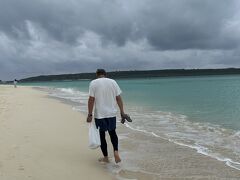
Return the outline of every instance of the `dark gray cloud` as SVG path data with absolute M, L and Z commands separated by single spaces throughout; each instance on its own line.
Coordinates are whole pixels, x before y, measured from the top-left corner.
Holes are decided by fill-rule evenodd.
M 198 68 L 239 67 L 240 23 L 238 10 L 240 6 L 239 0 L 140 0 L 71 0 L 9 0 L 0 2 L 0 79 L 4 79 L 44 74 L 72 73 L 94 71 L 97 66 L 112 70 L 143 69 L 182 68 Z

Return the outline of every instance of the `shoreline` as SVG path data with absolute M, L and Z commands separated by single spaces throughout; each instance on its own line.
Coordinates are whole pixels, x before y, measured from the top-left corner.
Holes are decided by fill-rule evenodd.
M 84 114 L 73 110 L 71 105 L 56 98 L 49 97 L 47 93 L 30 87 L 20 87 L 15 90 L 12 86 L 6 87 L 5 94 L 2 95 L 3 89 L 0 85 L 0 103 L 8 111 L 0 111 L 0 145 L 5 148 L 3 150 L 7 155 L 7 149 L 10 154 L 9 160 L 0 161 L 0 177 L 5 177 L 6 180 L 13 180 L 6 175 L 6 170 L 19 179 L 25 180 L 28 175 L 30 179 L 41 179 L 48 180 L 52 175 L 51 180 L 68 178 L 73 179 L 81 177 L 91 179 L 91 177 L 87 177 L 88 172 L 96 178 L 113 179 L 117 178 L 130 179 L 137 179 L 141 180 L 146 179 L 203 179 L 239 179 L 240 175 L 240 171 L 232 169 L 222 162 L 207 156 L 197 153 L 196 150 L 181 146 L 163 139 L 132 130 L 118 123 L 118 128 L 120 147 L 120 154 L 122 157 L 123 163 L 117 168 L 111 164 L 106 166 L 102 165 L 97 162 L 97 158 L 101 156 L 100 149 L 93 151 L 87 148 L 88 138 L 87 127 Z M 64 171 L 59 174 L 65 172 L 65 176 L 50 172 L 43 164 L 56 170 L 65 167 Z M 65 161 L 70 164 L 74 163 L 78 163 L 79 167 L 66 167 L 66 162 L 61 161 L 61 153 L 67 155 Z M 11 145 L 4 147 L 9 138 L 6 134 L 14 135 L 10 140 Z M 41 159 L 40 163 L 34 164 L 35 160 L 41 157 L 49 157 Z M 42 169 L 47 170 L 46 177 L 41 175 Z M 75 152 L 75 157 L 77 161 L 70 155 L 70 151 Z M 14 168 L 13 162 L 20 165 Z M 45 152 L 40 149 L 43 148 L 50 151 Z M 57 148 L 62 153 L 53 151 Z M 84 158 L 77 157 L 84 153 Z M 47 141 L 51 148 L 45 146 Z M 65 143 L 70 147 L 63 147 Z M 35 116 L 44 116 L 44 119 Z M 109 152 L 112 145 L 109 143 Z M 52 116 L 58 118 L 52 120 Z M 7 118 L 10 122 L 5 122 Z M 2 117 L 6 118 L 3 122 Z M 96 174 L 92 173 L 93 169 Z M 22 123 L 17 119 L 21 119 Z M 91 164 L 87 161 L 91 160 Z M 69 174 L 73 171 L 73 175 Z M 32 106 L 37 104 L 37 107 Z M 31 118 L 36 117 L 36 120 Z M 149 147 L 146 150 L 145 146 Z M 42 147 L 38 149 L 35 147 Z
M 127 165 L 125 169 L 129 169 L 128 173 L 124 175 L 124 171 L 121 172 L 124 177 L 132 178 L 136 177 L 138 173 L 144 175 L 148 175 L 148 180 L 151 176 L 151 179 L 195 179 L 232 179 L 237 180 L 240 176 L 240 171 L 228 166 L 223 162 L 209 156 L 199 153 L 194 149 L 171 142 L 168 140 L 153 136 L 153 135 L 137 131 L 129 132 L 128 128 L 119 128 L 119 134 L 125 136 L 120 140 L 120 144 L 127 155 L 122 160 L 128 161 L 129 165 L 135 164 L 135 166 L 131 167 Z
M 192 153 L 192 157 L 193 156 L 196 154 L 200 155 L 206 158 L 209 158 L 218 162 L 224 163 L 223 164 L 223 166 L 227 166 L 226 167 L 231 169 L 232 167 L 235 171 L 236 168 L 230 164 L 226 164 L 228 163 L 232 162 L 231 161 L 219 159 L 215 157 L 208 154 L 204 154 L 204 152 L 199 149 L 197 148 L 199 147 L 194 147 L 190 146 L 173 141 L 170 140 L 154 134 L 155 133 L 149 132 L 147 133 L 147 137 L 149 134 L 151 138 L 155 138 L 151 136 L 154 136 L 158 138 L 160 138 L 164 141 L 169 142 L 167 143 L 172 143 L 176 146 L 180 146 L 188 151 L 188 150 L 194 153 Z M 122 123 L 118 123 L 118 130 L 120 127 L 120 133 L 119 135 L 124 137 L 125 136 L 124 134 L 126 133 L 121 134 L 121 130 L 126 131 L 129 133 L 137 134 L 139 133 L 143 135 L 144 136 L 146 136 L 146 134 L 145 130 L 143 131 L 128 127 L 124 127 L 120 124 Z M 66 99 L 58 98 L 50 96 L 51 98 L 55 98 L 60 100 L 62 103 L 66 103 L 72 105 L 73 107 L 74 108 L 76 104 L 75 103 L 71 101 Z M 122 168 L 124 173 L 124 169 L 132 169 L 129 167 L 125 167 L 123 166 Z M 145 172 L 143 173 L 148 174 L 150 173 L 145 171 Z M 149 175 L 147 179 L 149 179 L 151 178 Z M 137 176 L 135 176 L 131 178 L 135 178 Z M 131 142 L 129 142 L 128 147 L 130 143 L 131 145 Z M 135 171 L 134 167 L 132 170 Z M 121 144 L 121 139 L 120 141 L 120 146 Z M 128 148 L 125 150 L 128 151 Z M 125 162 L 128 160 L 126 159 L 124 160 L 126 160 Z M 134 132 L 137 131 L 139 132 Z M 137 177 L 139 178 L 138 175 Z M 129 125 L 131 125 L 130 123 Z M 138 168 L 137 166 L 136 168 Z M 152 174 L 151 172 L 150 174 Z

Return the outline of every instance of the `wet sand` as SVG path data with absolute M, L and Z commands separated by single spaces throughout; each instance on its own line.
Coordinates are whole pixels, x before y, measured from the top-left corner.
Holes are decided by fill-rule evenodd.
M 210 180 L 214 179 L 219 180 L 236 180 L 240 179 L 240 171 L 232 168 L 226 165 L 225 162 L 222 162 L 208 156 L 200 154 L 195 150 L 187 147 L 181 146 L 169 141 L 140 132 L 134 131 L 129 132 L 129 129 L 120 127 L 118 131 L 121 136 L 123 137 L 120 141 L 120 145 L 123 151 L 123 161 L 125 161 L 125 165 L 123 165 L 123 169 L 120 173 L 121 176 L 126 178 L 131 179 L 138 177 L 139 180 L 150 179 L 186 180 L 193 179 L 196 180 Z

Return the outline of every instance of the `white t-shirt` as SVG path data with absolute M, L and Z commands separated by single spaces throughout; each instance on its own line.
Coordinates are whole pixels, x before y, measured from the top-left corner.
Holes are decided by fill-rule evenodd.
M 121 90 L 115 80 L 107 78 L 99 78 L 92 81 L 91 82 L 89 88 L 89 96 L 94 97 L 95 99 L 95 107 L 94 114 L 95 118 L 100 119 L 104 118 L 115 117 L 117 114 L 117 107 L 116 96 L 118 96 L 121 94 Z

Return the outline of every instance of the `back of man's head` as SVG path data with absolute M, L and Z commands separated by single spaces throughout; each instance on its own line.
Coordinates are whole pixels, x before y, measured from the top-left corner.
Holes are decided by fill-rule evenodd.
M 97 69 L 96 74 L 98 76 L 106 76 L 107 73 L 106 72 L 104 69 Z

